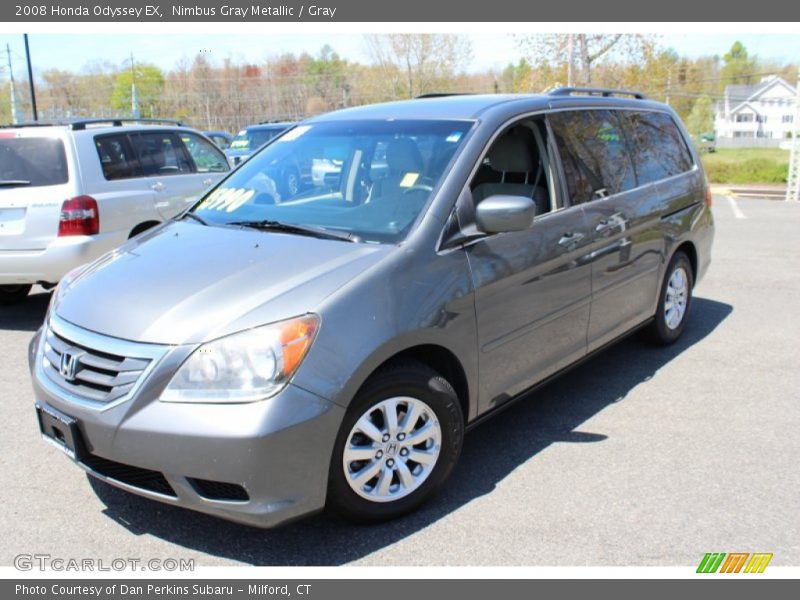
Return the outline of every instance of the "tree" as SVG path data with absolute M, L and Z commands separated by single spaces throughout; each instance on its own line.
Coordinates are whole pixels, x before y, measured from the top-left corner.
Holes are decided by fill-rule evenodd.
M 371 34 L 366 36 L 367 45 L 373 62 L 380 67 L 383 81 L 390 89 L 394 97 L 407 97 L 412 98 L 423 93 L 435 91 L 447 91 L 441 86 L 446 86 L 456 74 L 471 59 L 471 45 L 468 38 L 451 34 Z
M 546 65 L 551 68 L 565 67 L 567 72 L 567 85 L 591 85 L 593 80 L 593 70 L 598 63 L 605 59 L 615 58 L 622 62 L 633 63 L 642 61 L 647 53 L 652 51 L 655 44 L 654 37 L 640 34 L 538 34 L 518 37 L 518 44 L 532 64 L 536 67 Z
M 132 84 L 135 82 L 138 101 L 143 113 L 153 116 L 160 102 L 164 87 L 164 77 L 160 69 L 154 65 L 145 63 L 135 63 L 133 71 L 126 67 L 118 73 L 114 79 L 114 86 L 111 101 L 112 107 L 124 111 L 130 111 L 132 106 Z
M 714 112 L 711 98 L 705 95 L 697 99 L 686 121 L 687 128 L 692 134 L 697 135 L 713 131 L 714 127 Z
M 517 64 L 509 63 L 507 67 L 502 71 L 501 79 L 504 91 L 511 92 L 531 91 L 531 77 L 533 73 L 533 69 L 525 58 L 521 58 Z
M 321 49 L 318 56 L 309 59 L 303 66 L 306 82 L 312 89 L 325 107 L 329 109 L 347 105 L 347 96 L 349 89 L 347 82 L 348 63 L 335 52 L 332 47 L 326 44 Z
M 755 74 L 757 61 L 756 57 L 749 57 L 747 50 L 741 42 L 735 41 L 729 52 L 723 56 L 724 64 L 722 68 L 722 76 L 726 83 L 737 84 L 748 84 L 752 83 L 757 79 Z

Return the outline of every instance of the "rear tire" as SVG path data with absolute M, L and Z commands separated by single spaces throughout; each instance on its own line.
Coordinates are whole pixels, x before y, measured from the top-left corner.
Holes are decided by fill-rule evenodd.
M 345 518 L 359 522 L 376 522 L 396 518 L 413 511 L 437 492 L 451 473 L 460 455 L 464 432 L 464 422 L 459 401 L 452 385 L 437 372 L 420 363 L 409 361 L 382 369 L 369 379 L 353 401 L 342 424 L 335 444 L 329 472 L 328 505 Z
M 10 305 L 17 304 L 25 300 L 33 285 L 23 284 L 18 285 L 0 285 L 0 305 Z
M 666 345 L 674 343 L 681 335 L 685 327 L 691 307 L 693 286 L 694 282 L 691 264 L 685 253 L 678 251 L 672 258 L 665 273 L 659 296 L 657 312 L 653 321 L 645 331 L 649 340 L 657 344 Z

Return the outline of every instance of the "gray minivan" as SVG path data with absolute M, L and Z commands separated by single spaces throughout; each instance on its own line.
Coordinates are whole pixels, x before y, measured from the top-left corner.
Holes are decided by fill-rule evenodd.
M 693 286 L 708 268 L 713 234 L 709 191 L 698 157 L 674 111 L 631 92 L 565 88 L 543 95 L 466 95 L 420 99 L 341 110 L 299 123 L 262 149 L 182 215 L 139 236 L 63 279 L 54 294 L 43 326 L 31 342 L 29 355 L 41 433 L 91 475 L 139 495 L 253 525 L 269 527 L 329 506 L 348 517 L 368 521 L 392 518 L 413 510 L 445 483 L 459 456 L 466 428 L 629 332 L 643 328 L 656 343 L 675 342 L 687 324 Z M 335 160 L 342 167 L 322 182 L 287 196 L 271 177 L 282 164 Z

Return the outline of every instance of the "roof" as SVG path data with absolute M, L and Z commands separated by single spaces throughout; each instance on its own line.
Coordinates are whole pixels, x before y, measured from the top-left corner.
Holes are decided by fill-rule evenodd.
M 471 120 L 490 107 L 522 98 L 541 98 L 543 102 L 547 103 L 548 97 L 543 95 L 536 96 L 530 95 L 488 94 L 486 95 L 454 95 L 431 97 L 398 101 L 367 105 L 339 110 L 312 118 L 310 122 L 319 121 L 357 119 L 388 119 L 395 118 L 466 120 Z
M 297 123 L 293 122 L 263 122 L 242 127 L 240 130 L 244 130 L 275 129 L 283 128 L 284 129 L 294 126 Z
M 650 101 L 626 98 L 577 95 L 520 94 L 460 94 L 421 98 L 368 105 L 344 109 L 310 118 L 309 123 L 335 120 L 368 119 L 475 120 L 488 111 L 497 108 L 507 108 L 522 107 L 526 110 L 543 110 L 555 105 L 578 107 L 588 105 L 613 106 L 650 106 L 656 104 Z
M 729 101 L 736 103 L 741 103 L 751 99 L 756 96 L 762 93 L 774 85 L 779 84 L 794 92 L 796 89 L 780 77 L 775 76 L 765 80 L 757 84 L 733 84 L 725 86 L 725 95 Z

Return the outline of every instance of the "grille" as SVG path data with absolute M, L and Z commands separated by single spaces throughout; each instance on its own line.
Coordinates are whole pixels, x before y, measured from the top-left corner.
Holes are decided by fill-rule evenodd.
M 177 497 L 175 492 L 162 473 L 117 462 L 90 454 L 81 460 L 84 465 L 93 471 L 110 479 L 138 488 L 168 496 Z
M 45 374 L 52 383 L 70 394 L 101 404 L 107 404 L 123 398 L 129 394 L 151 362 L 151 358 L 134 358 L 109 353 L 74 342 L 48 328 L 46 332 L 42 365 Z M 62 372 L 62 358 L 65 352 L 74 360 L 73 371 L 68 378 Z
M 192 478 L 187 478 L 191 485 L 200 496 L 210 500 L 237 501 L 248 501 L 249 497 L 248 493 L 241 485 L 229 483 Z

